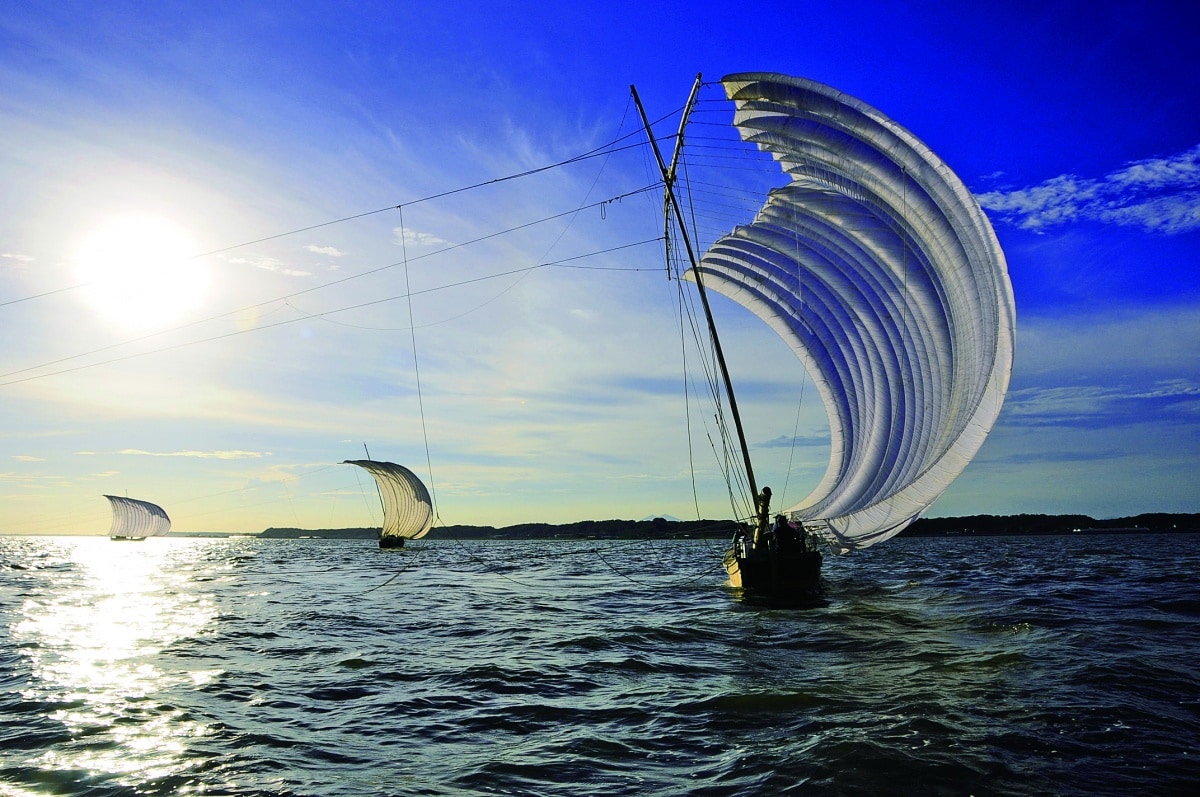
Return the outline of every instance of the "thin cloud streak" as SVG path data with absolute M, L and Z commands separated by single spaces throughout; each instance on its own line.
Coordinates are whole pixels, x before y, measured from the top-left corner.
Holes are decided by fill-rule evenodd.
M 249 258 L 239 257 L 223 257 L 225 261 L 233 265 L 246 265 L 269 272 L 276 273 L 286 276 L 303 277 L 311 276 L 312 272 L 291 268 L 281 261 L 272 257 Z
M 332 246 L 323 246 L 312 244 L 307 244 L 304 248 L 308 251 L 333 257 L 341 257 L 347 254 Z
M 1056 426 L 1089 429 L 1111 429 L 1115 427 L 1160 422 L 1162 415 L 1183 413 L 1200 420 L 1200 386 L 1184 380 L 1172 380 L 1144 386 L 1068 386 L 1024 389 L 1010 392 L 1005 409 L 1005 422 L 1013 426 L 1032 427 Z
M 240 459 L 251 459 L 271 456 L 270 452 L 256 452 L 235 450 L 219 451 L 198 451 L 192 450 L 169 452 L 152 452 L 139 449 L 120 449 L 117 454 L 159 457 L 182 457 L 229 460 Z
M 426 246 L 437 246 L 450 245 L 451 242 L 429 233 L 403 228 L 397 227 L 393 229 L 397 245 L 403 244 L 407 245 Z
M 976 195 L 980 205 L 1006 222 L 1021 228 L 1037 232 L 1069 222 L 1085 221 L 1140 228 L 1149 232 L 1172 235 L 1200 230 L 1200 145 L 1171 157 L 1135 161 L 1099 179 L 1090 179 L 1071 174 L 1060 175 L 1035 186 L 1011 190 L 999 190 Z

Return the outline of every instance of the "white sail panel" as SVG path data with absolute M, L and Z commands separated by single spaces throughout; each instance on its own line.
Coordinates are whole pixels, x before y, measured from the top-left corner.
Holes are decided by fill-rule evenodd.
M 346 460 L 343 464 L 355 465 L 369 471 L 374 478 L 384 507 L 384 516 L 381 537 L 399 537 L 407 539 L 417 539 L 425 536 L 432 527 L 434 516 L 431 498 L 427 488 L 413 472 L 403 466 L 389 462 L 369 460 Z
M 150 502 L 118 496 L 103 495 L 109 500 L 113 515 L 109 536 L 115 538 L 126 538 L 137 539 L 166 534 L 171 527 L 170 519 L 162 507 Z
M 774 155 L 792 182 L 772 192 L 755 220 L 714 242 L 698 264 L 705 284 L 756 313 L 790 345 L 814 379 L 828 414 L 832 437 L 830 466 L 810 496 L 789 509 L 798 518 L 814 522 L 844 548 L 863 548 L 893 536 L 923 513 L 964 469 L 983 442 L 999 413 L 1011 374 L 1014 347 L 1015 305 L 1004 256 L 987 217 L 958 177 L 915 136 L 870 106 L 820 83 L 776 74 L 748 73 L 728 76 L 721 82 L 736 106 L 735 123 L 743 139 Z

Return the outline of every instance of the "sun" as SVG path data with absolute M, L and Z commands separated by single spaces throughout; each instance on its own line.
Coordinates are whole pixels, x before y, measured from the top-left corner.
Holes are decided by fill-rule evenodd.
M 128 214 L 109 219 L 92 230 L 85 239 L 77 253 L 76 262 L 79 277 L 86 287 L 90 301 L 100 315 L 130 330 L 142 330 L 176 324 L 202 303 L 206 280 L 201 264 L 195 259 L 196 248 L 191 238 L 183 229 L 163 218 L 147 214 Z

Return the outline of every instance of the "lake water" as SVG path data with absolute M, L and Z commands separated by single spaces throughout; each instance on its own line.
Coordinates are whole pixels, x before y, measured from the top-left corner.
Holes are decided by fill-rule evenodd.
M 797 794 L 1078 795 L 1193 794 L 1200 783 L 1200 535 L 895 540 L 856 555 L 826 559 L 828 607 L 799 610 L 748 606 L 723 584 L 718 541 L 429 542 L 420 551 L 384 552 L 363 541 L 168 538 L 128 544 L 100 538 L 0 537 L 0 797 L 36 795 L 752 795 Z

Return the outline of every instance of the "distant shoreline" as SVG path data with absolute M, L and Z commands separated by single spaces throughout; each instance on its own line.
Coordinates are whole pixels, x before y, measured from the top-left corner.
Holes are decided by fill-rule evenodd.
M 919 519 L 900 533 L 900 537 L 1026 536 L 1076 534 L 1148 534 L 1200 532 L 1200 513 L 1185 514 L 1150 513 L 1130 517 L 1098 519 L 1083 515 L 1022 515 L 1004 516 L 982 515 L 960 517 Z M 503 527 L 461 525 L 436 527 L 429 532 L 427 539 L 725 539 L 732 537 L 736 527 L 732 520 L 675 521 L 659 518 L 652 520 L 636 521 L 622 520 L 586 521 L 564 524 L 521 524 Z M 311 529 L 289 528 L 269 528 L 255 536 L 266 539 L 376 539 L 379 528 Z

